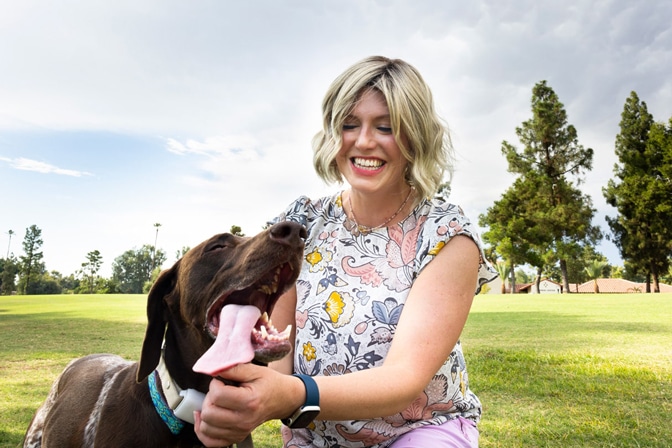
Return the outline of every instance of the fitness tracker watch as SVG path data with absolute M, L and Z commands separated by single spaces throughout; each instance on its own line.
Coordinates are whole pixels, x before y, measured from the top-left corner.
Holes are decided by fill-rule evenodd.
M 300 374 L 293 374 L 303 382 L 306 392 L 306 399 L 304 405 L 300 407 L 289 417 L 281 420 L 283 424 L 291 428 L 305 428 L 315 419 L 320 412 L 319 401 L 319 390 L 315 381 L 311 376 Z

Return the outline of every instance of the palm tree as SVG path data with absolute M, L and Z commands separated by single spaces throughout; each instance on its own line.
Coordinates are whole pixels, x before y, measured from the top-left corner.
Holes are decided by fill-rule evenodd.
M 159 227 L 161 227 L 161 223 L 155 223 L 154 226 L 156 229 L 155 237 L 155 241 L 153 246 L 152 263 L 152 267 L 151 272 L 153 272 L 155 267 L 156 255 L 156 246 L 158 238 Z
M 590 279 L 594 280 L 594 292 L 599 293 L 598 279 L 602 277 L 603 270 L 607 266 L 607 262 L 600 260 L 591 260 L 584 268 L 584 270 Z
M 9 256 L 11 244 L 12 235 L 15 233 L 14 231 L 10 229 L 7 233 L 8 233 L 9 237 L 9 240 L 7 252 L 6 259 L 9 259 Z
M 505 261 L 501 260 L 497 260 L 494 266 L 502 282 L 501 285 L 501 294 L 506 294 L 506 281 L 509 277 L 511 271 L 509 265 Z

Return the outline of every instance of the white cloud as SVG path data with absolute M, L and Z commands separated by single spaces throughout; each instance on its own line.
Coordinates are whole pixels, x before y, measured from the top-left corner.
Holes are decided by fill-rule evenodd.
M 11 167 L 18 170 L 31 171 L 46 174 L 55 174 L 69 176 L 73 177 L 92 176 L 93 174 L 83 171 L 61 168 L 48 163 L 25 158 L 22 157 L 13 159 L 2 157 L 0 160 L 7 162 Z
M 13 43 L 0 46 L 0 131 L 1 161 L 11 168 L 63 176 L 39 176 L 49 181 L 78 175 L 109 184 L 105 194 L 85 202 L 76 195 L 81 185 L 70 185 L 51 221 L 38 224 L 47 232 L 61 216 L 78 216 L 85 223 L 94 204 L 104 204 L 92 220 L 110 228 L 101 239 L 115 245 L 105 252 L 111 262 L 115 249 L 130 249 L 156 221 L 164 223 L 159 238 L 179 246 L 235 223 L 251 233 L 300 194 L 319 196 L 339 187 L 323 185 L 312 170 L 310 140 L 320 125 L 320 103 L 330 81 L 348 65 L 372 53 L 404 58 L 417 66 L 434 91 L 437 108 L 450 125 L 458 157 L 453 196 L 475 220 L 512 182 L 500 150 L 502 139 L 518 145 L 514 128 L 530 117 L 530 93 L 535 83 L 545 78 L 566 106 L 569 122 L 577 128 L 580 143 L 595 150 L 595 167 L 584 186 L 601 215 L 614 213 L 603 201 L 600 188 L 610 176 L 614 160 L 613 143 L 625 98 L 635 89 L 657 120 L 667 121 L 672 113 L 672 55 L 672 2 L 633 2 L 625 0 L 538 2 L 532 0 L 452 2 L 442 0 L 390 1 L 328 0 L 323 2 L 259 0 L 248 2 L 187 2 L 171 0 L 76 2 L 23 1 L 6 3 L 0 16 L 0 41 Z M 37 147 L 15 147 L 3 140 L 8 133 L 47 133 L 65 130 L 96 132 L 161 139 L 160 155 L 138 148 L 125 162 L 124 168 L 147 166 L 153 177 L 150 186 L 140 191 L 137 171 L 104 176 L 94 161 L 83 165 L 83 171 L 60 168 L 80 161 L 70 148 L 56 148 L 44 156 Z M 94 145 L 75 149 L 81 152 L 106 151 L 102 164 L 109 163 L 112 144 L 100 150 Z M 71 242 L 84 232 L 67 229 L 58 240 Z M 22 187 L 13 176 L 12 191 L 39 194 Z M 39 187 L 60 193 L 58 185 L 45 182 Z M 141 164 L 154 156 L 167 164 Z M 35 211 L 26 215 L 27 225 L 34 223 Z M 118 231 L 135 232 L 133 240 Z M 82 256 L 96 247 L 84 247 Z
M 254 148 L 258 146 L 258 142 L 254 137 L 247 135 L 242 135 L 238 136 L 223 136 L 209 137 L 202 141 L 194 139 L 189 139 L 183 143 L 174 138 L 166 138 L 166 148 L 169 152 L 180 155 L 193 154 L 207 156 L 217 160 L 224 160 L 228 162 L 246 162 L 258 159 L 259 155 Z

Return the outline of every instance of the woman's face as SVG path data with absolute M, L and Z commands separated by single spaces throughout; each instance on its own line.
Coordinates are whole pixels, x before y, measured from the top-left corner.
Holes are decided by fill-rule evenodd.
M 391 125 L 388 106 L 382 93 L 373 89 L 368 89 L 361 94 L 354 108 L 345 120 L 342 131 L 342 146 L 336 157 L 336 162 L 340 172 L 353 189 L 365 193 L 372 193 L 385 191 L 395 193 L 402 191 L 406 183 L 404 176 L 408 162 L 403 156 L 395 139 Z

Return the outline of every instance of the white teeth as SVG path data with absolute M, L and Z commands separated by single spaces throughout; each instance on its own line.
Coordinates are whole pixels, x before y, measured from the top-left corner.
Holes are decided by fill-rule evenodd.
M 364 168 L 378 168 L 383 165 L 384 162 L 382 160 L 376 159 L 354 158 L 353 161 L 356 166 Z
M 291 334 L 292 326 L 288 325 L 282 332 L 278 332 L 278 331 L 269 320 L 268 325 L 261 325 L 259 329 L 252 329 L 253 333 L 259 336 L 263 339 L 271 341 L 280 341 L 285 340 L 289 338 Z

